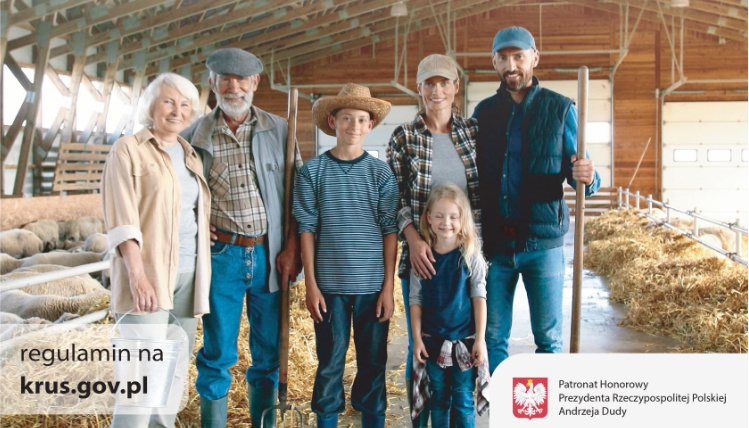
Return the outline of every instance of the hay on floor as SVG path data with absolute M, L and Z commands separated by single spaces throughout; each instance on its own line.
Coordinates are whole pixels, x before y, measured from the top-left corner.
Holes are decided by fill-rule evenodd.
M 585 257 L 585 267 L 607 277 L 612 299 L 628 305 L 628 315 L 621 323 L 645 332 L 673 336 L 681 342 L 677 352 L 719 352 L 728 353 L 747 352 L 747 267 L 723 257 L 686 236 L 651 221 L 634 210 L 612 210 L 597 218 L 588 221 L 585 226 L 587 246 Z

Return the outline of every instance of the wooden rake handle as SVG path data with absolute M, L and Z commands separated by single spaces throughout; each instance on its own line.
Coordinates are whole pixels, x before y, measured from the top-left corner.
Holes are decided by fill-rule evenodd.
M 576 185 L 576 194 L 575 217 L 573 273 L 573 286 L 570 353 L 579 353 L 580 332 L 581 300 L 583 269 L 584 210 L 585 206 L 585 184 L 578 181 Z M 589 72 L 587 66 L 581 66 L 578 71 L 578 118 L 577 141 L 577 153 L 578 159 L 584 158 L 586 151 L 585 137 L 586 131 L 588 99 L 588 82 Z

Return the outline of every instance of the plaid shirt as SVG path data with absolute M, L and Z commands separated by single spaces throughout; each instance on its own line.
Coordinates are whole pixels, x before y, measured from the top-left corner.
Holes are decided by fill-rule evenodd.
M 431 392 L 429 388 L 429 380 L 425 363 L 420 363 L 412 354 L 412 366 L 414 370 L 412 381 L 412 410 L 411 417 L 415 421 L 431 397 Z M 454 366 L 458 366 L 462 372 L 474 368 L 471 354 L 467 348 L 464 340 L 453 341 L 445 340 L 442 345 L 437 363 L 442 369 Z M 479 416 L 483 415 L 490 405 L 485 395 L 491 377 L 486 358 L 477 368 L 477 389 L 476 410 Z
M 248 236 L 261 236 L 266 234 L 268 227 L 265 206 L 257 186 L 258 182 L 251 150 L 253 130 L 258 118 L 253 109 L 250 114 L 234 134 L 226 123 L 224 115 L 220 111 L 212 135 L 214 151 L 214 160 L 209 176 L 212 197 L 211 212 L 211 224 L 227 231 Z
M 424 121 L 421 114 L 412 122 L 404 124 L 395 129 L 389 143 L 391 153 L 389 161 L 399 188 L 399 200 L 397 221 L 400 234 L 407 225 L 413 223 L 418 232 L 420 218 L 431 190 L 432 174 L 433 138 Z M 478 123 L 476 119 L 453 115 L 451 121 L 451 135 L 457 152 L 465 166 L 469 200 L 471 204 L 473 216 L 480 236 L 481 218 L 479 205 L 478 176 L 476 161 L 476 139 L 478 132 Z M 410 260 L 407 246 L 404 242 L 399 269 L 399 276 L 404 277 L 410 269 Z

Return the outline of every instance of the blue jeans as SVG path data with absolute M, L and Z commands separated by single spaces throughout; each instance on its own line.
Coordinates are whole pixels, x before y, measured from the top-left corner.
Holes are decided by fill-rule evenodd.
M 431 393 L 430 408 L 433 427 L 445 427 L 474 428 L 474 402 L 473 398 L 474 384 L 474 369 L 463 371 L 457 366 L 442 368 L 435 362 L 428 359 L 426 366 L 427 373 L 429 377 L 429 385 Z M 454 420 L 452 426 L 450 422 L 451 407 Z
M 323 315 L 323 321 L 314 324 L 315 329 L 318 363 L 311 405 L 313 411 L 324 418 L 339 414 L 345 410 L 343 379 L 346 353 L 348 348 L 352 322 L 354 330 L 354 342 L 356 351 L 357 371 L 351 390 L 352 407 L 356 410 L 368 413 L 375 416 L 384 416 L 386 408 L 385 368 L 387 360 L 387 342 L 389 321 L 380 322 L 376 316 L 376 307 L 379 293 L 361 295 L 323 294 L 327 310 Z
M 203 335 L 204 343 L 196 358 L 197 375 L 196 388 L 201 396 L 210 400 L 217 400 L 227 395 L 231 384 L 231 374 L 229 370 L 238 361 L 237 343 L 243 304 L 246 299 L 248 317 L 250 325 L 249 346 L 253 364 L 246 369 L 246 380 L 251 387 L 266 389 L 277 389 L 280 345 L 279 313 L 280 303 L 280 292 L 269 293 L 268 275 L 276 272 L 269 269 L 266 246 L 244 247 L 216 242 L 212 249 L 212 271 L 210 295 L 210 313 L 203 316 Z
M 405 373 L 406 383 L 409 384 L 412 378 L 413 366 L 412 368 L 413 348 L 413 342 L 411 328 L 409 297 L 410 289 L 410 277 L 401 278 L 401 287 L 403 295 L 403 300 L 405 308 L 408 338 L 408 352 L 406 358 L 406 368 Z
M 497 254 L 491 258 L 487 279 L 487 328 L 486 337 L 489 361 L 489 366 L 491 373 L 508 355 L 508 341 L 511 333 L 513 303 L 515 290 L 518 279 L 521 274 L 528 298 L 532 330 L 537 348 L 536 353 L 558 353 L 562 351 L 562 301 L 564 277 L 564 259 L 562 246 L 556 248 L 509 254 Z

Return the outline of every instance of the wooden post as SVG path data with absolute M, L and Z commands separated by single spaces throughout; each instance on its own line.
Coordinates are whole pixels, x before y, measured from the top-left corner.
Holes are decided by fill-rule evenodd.
M 71 81 L 69 87 L 69 97 L 70 107 L 66 113 L 63 124 L 63 128 L 60 140 L 61 143 L 68 143 L 72 142 L 72 137 L 74 133 L 78 97 L 86 58 L 84 54 L 80 56 L 75 56 L 72 70 Z
M 294 88 L 289 91 L 289 110 L 285 168 L 284 215 L 284 225 L 283 232 L 285 238 L 289 231 L 292 219 L 292 185 L 296 148 L 296 127 L 298 96 L 298 89 Z M 288 409 L 287 402 L 288 369 L 289 349 L 289 313 L 290 309 L 289 294 L 290 284 L 282 284 L 281 291 L 281 307 L 280 316 L 281 332 L 278 399 L 283 420 L 283 412 Z
M 19 158 L 13 192 L 13 196 L 22 196 L 31 150 L 34 140 L 35 128 L 40 106 L 41 93 L 49 55 L 49 32 L 51 25 L 47 20 L 39 23 L 38 32 L 37 57 L 35 62 L 34 79 L 31 91 L 27 92 L 27 101 L 31 105 L 26 117 L 26 124 L 22 138 L 21 152 Z
M 573 277 L 573 300 L 571 328 L 570 353 L 579 353 L 582 282 L 583 268 L 584 209 L 585 205 L 585 184 L 578 181 L 576 185 L 576 198 L 574 244 Z M 578 72 L 578 122 L 577 137 L 578 141 L 577 150 L 578 159 L 586 157 L 585 139 L 588 97 L 588 68 L 582 65 Z

